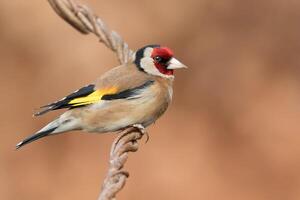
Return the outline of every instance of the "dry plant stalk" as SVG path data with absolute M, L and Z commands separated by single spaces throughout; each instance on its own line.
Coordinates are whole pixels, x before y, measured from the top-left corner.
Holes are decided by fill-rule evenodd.
M 132 58 L 133 52 L 123 40 L 116 32 L 109 30 L 103 21 L 93 13 L 91 9 L 84 5 L 80 5 L 72 0 L 48 0 L 50 4 L 56 13 L 72 26 L 80 32 L 84 34 L 94 33 L 100 40 L 103 43 L 109 48 L 116 53 L 119 61 L 122 64 L 129 62 Z M 136 127 L 129 127 L 121 132 L 118 137 L 114 140 L 110 154 L 110 163 L 108 172 L 104 181 L 100 195 L 98 200 L 113 200 L 118 192 L 123 188 L 128 177 L 129 173 L 123 170 L 124 165 L 128 157 L 128 152 L 134 152 L 138 150 L 138 145 L 137 141 L 141 139 L 145 132 L 143 129 Z
M 138 150 L 138 145 L 137 141 L 141 139 L 143 135 L 143 131 L 136 127 L 129 127 L 120 133 L 120 135 L 115 139 L 111 148 L 110 157 L 110 164 L 108 172 L 103 184 L 100 195 L 98 200 L 110 200 L 115 199 L 116 194 L 124 187 L 127 177 L 128 179 L 129 173 L 126 171 L 122 170 L 126 161 L 127 161 L 129 151 L 130 152 L 134 152 Z
M 100 40 L 103 43 L 109 48 L 116 53 L 119 61 L 122 64 L 126 63 L 132 59 L 133 51 L 129 49 L 128 44 L 124 42 L 120 35 L 113 31 L 109 30 L 105 24 L 100 18 L 96 16 L 90 8 L 84 5 L 81 5 L 72 0 L 48 0 L 50 4 L 56 13 L 72 26 L 80 32 L 84 34 L 94 33 Z

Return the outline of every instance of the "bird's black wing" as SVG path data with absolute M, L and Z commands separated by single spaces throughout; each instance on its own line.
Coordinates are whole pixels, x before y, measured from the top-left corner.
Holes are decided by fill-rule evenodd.
M 55 110 L 66 108 L 73 109 L 71 108 L 76 108 L 88 105 L 99 102 L 101 100 L 105 100 L 107 101 L 121 99 L 129 99 L 127 100 L 139 98 L 140 93 L 146 88 L 153 84 L 155 82 L 152 80 L 150 80 L 139 86 L 121 91 L 118 91 L 118 88 L 112 86 L 107 88 L 100 89 L 96 89 L 94 84 L 89 85 L 80 89 L 58 101 L 41 107 L 41 111 L 34 114 L 35 116 L 39 116 L 44 114 L 50 111 Z
M 44 114 L 50 111 L 65 108 L 71 108 L 81 106 L 83 105 L 79 105 L 71 103 L 73 99 L 74 100 L 80 98 L 85 97 L 95 92 L 95 86 L 94 84 L 90 84 L 74 92 L 58 101 L 49 104 L 41 107 L 41 111 L 38 112 L 33 115 L 35 116 L 39 116 Z
M 134 88 L 129 89 L 125 90 L 122 91 L 117 93 L 111 94 L 106 94 L 102 96 L 101 100 L 109 100 L 126 99 L 133 99 L 138 98 L 139 93 L 144 89 L 148 87 L 154 83 L 154 81 L 153 80 L 149 80 L 143 84 Z

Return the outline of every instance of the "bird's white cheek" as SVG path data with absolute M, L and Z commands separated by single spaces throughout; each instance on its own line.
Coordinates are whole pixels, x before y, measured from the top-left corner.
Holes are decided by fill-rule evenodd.
M 153 59 L 151 58 L 146 57 L 146 58 L 141 59 L 141 66 L 144 70 L 146 72 L 153 75 L 159 75 L 160 73 L 156 67 L 155 66 L 153 62 Z
M 165 78 L 172 79 L 175 77 L 172 75 L 167 75 L 163 74 L 160 72 L 159 71 L 156 67 L 153 62 L 153 59 L 148 57 L 141 59 L 141 66 L 146 73 L 157 76 L 163 77 Z

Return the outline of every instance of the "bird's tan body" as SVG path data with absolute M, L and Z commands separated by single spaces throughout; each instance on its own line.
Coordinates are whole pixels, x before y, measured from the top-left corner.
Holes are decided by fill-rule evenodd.
M 72 118 L 79 120 L 77 124 L 80 124 L 79 129 L 90 132 L 99 132 L 97 133 L 115 131 L 134 124 L 140 124 L 145 127 L 148 126 L 157 120 L 166 110 L 172 98 L 172 83 L 173 79 L 167 79 L 150 75 L 136 69 L 136 66 L 132 65 L 122 65 L 107 72 L 97 81 L 96 86 L 99 90 L 112 87 L 116 87 L 120 91 L 137 87 L 150 80 L 155 81 L 147 89 L 142 91 L 137 98 L 129 99 L 120 99 L 109 101 L 102 100 L 95 104 L 89 106 L 68 111 L 61 117 L 65 119 L 67 115 Z
M 149 45 L 137 50 L 133 56 L 133 60 L 126 64 L 114 68 L 104 74 L 97 80 L 95 84 L 90 84 L 77 90 L 58 101 L 42 106 L 40 110 L 34 116 L 40 116 L 50 111 L 67 108 L 68 110 L 45 126 L 34 134 L 26 138 L 15 146 L 18 148 L 43 137 L 55 134 L 76 130 L 82 130 L 88 132 L 93 132 L 100 133 L 117 131 L 125 128 L 129 126 L 138 126 L 142 128 L 149 126 L 157 120 L 167 109 L 172 99 L 172 85 L 174 77 L 173 70 L 187 67 L 173 57 L 173 53 L 169 48 L 158 45 Z

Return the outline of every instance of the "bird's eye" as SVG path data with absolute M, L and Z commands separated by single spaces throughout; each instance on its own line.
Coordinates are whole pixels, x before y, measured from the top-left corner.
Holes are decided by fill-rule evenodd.
M 159 63 L 162 62 L 163 58 L 162 60 L 162 57 L 158 56 L 156 56 L 155 55 L 154 60 Z

